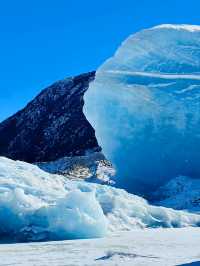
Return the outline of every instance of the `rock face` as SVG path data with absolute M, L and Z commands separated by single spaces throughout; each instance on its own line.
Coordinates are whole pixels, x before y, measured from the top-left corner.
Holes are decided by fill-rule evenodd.
M 59 81 L 44 90 L 22 110 L 17 113 L 0 124 L 0 155 L 19 160 L 30 162 L 52 161 L 65 156 L 84 155 L 87 150 L 100 150 L 95 135 L 94 130 L 86 119 L 82 111 L 83 105 L 83 94 L 88 88 L 89 82 L 93 80 L 95 76 L 95 72 L 91 72 L 85 74 Z

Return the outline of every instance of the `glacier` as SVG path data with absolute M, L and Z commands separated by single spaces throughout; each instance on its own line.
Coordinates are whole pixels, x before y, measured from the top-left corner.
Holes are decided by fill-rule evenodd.
M 18 242 L 35 241 L 54 240 L 73 239 L 98 238 L 111 235 L 116 232 L 127 231 L 136 229 L 168 227 L 169 228 L 173 227 L 177 228 L 191 226 L 195 227 L 200 226 L 200 215 L 151 205 L 144 199 L 138 196 L 130 194 L 124 190 L 105 185 L 90 183 L 83 181 L 72 181 L 63 176 L 48 173 L 43 171 L 37 166 L 22 162 L 0 157 L 0 219 L 1 223 L 0 230 L 0 236 L 1 242 Z
M 132 35 L 122 43 L 114 55 L 103 64 L 97 71 L 95 80 L 91 83 L 84 97 L 84 113 L 95 130 L 97 139 L 107 159 L 113 163 L 117 171 L 114 181 L 117 187 L 124 188 L 129 192 L 150 197 L 151 193 L 167 183 L 172 179 L 179 176 L 188 176 L 192 178 L 200 178 L 199 160 L 200 156 L 200 84 L 200 26 L 184 25 L 170 25 L 166 24 L 147 29 Z

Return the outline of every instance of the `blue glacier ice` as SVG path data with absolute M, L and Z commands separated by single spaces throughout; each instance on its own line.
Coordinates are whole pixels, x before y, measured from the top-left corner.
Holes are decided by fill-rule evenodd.
M 90 86 L 84 97 L 85 102 L 84 111 L 87 118 L 96 131 L 96 136 L 105 155 L 116 167 L 117 173 L 115 180 L 117 186 L 132 192 L 148 196 L 151 192 L 175 177 L 180 176 L 189 176 L 193 178 L 200 178 L 200 26 L 184 25 L 161 25 L 136 33 L 125 40 L 116 52 L 114 56 L 109 59 L 98 69 L 95 80 Z

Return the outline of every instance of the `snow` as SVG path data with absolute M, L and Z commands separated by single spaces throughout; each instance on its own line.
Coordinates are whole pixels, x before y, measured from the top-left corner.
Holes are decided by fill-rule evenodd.
M 200 180 L 196 179 L 194 179 L 184 176 L 180 176 L 171 180 L 166 184 L 158 189 L 154 194 L 154 204 L 155 202 L 158 206 L 159 205 L 176 209 L 186 209 L 194 212 L 199 212 L 200 210 Z
M 104 185 L 88 183 L 84 181 L 72 181 L 63 176 L 50 174 L 41 170 L 36 166 L 26 163 L 18 161 L 14 161 L 0 156 L 0 216 L 1 224 L 0 231 L 1 241 L 28 241 L 51 240 L 86 238 L 102 237 L 108 235 L 121 231 L 129 231 L 136 228 L 165 227 L 177 227 L 200 226 L 200 216 L 195 214 L 149 205 L 147 201 L 140 197 L 128 193 L 124 190 L 118 189 Z
M 97 183 L 108 184 L 112 183 L 111 177 L 115 175 L 115 171 L 110 162 L 109 163 L 101 152 L 87 152 L 87 154 L 83 156 L 63 157 L 57 160 L 53 161 L 36 163 L 41 169 L 47 172 L 54 174 L 59 174 L 64 175 L 68 178 L 78 180 L 78 179 L 82 180 L 83 179 L 89 182 L 89 181 Z
M 17 244 L 12 244 L 0 245 L 1 262 L 1 266 L 11 266 L 15 265 L 28 266 L 45 266 L 49 265 L 58 266 L 93 266 L 97 265 L 122 266 L 170 266 L 175 265 L 179 266 L 188 265 L 200 266 L 199 243 L 200 228 L 188 228 L 186 229 L 160 229 L 156 229 L 135 230 L 131 232 L 122 232 L 118 233 L 113 236 L 100 239 L 79 240 L 52 242 Z
M 106 158 L 113 163 L 117 171 L 115 179 L 116 186 L 125 189 L 130 192 L 150 197 L 153 191 L 164 185 L 172 179 L 178 176 L 188 176 L 192 178 L 200 178 L 199 162 L 200 152 L 198 148 L 200 144 L 200 101 L 200 35 L 199 26 L 183 25 L 161 25 L 132 35 L 122 43 L 113 57 L 107 60 L 97 71 L 95 80 L 91 84 L 84 97 L 84 113 L 95 130 L 96 136 Z
M 193 32 L 196 31 L 200 31 L 200 27 L 199 25 L 195 25 L 179 24 L 163 24 L 161 25 L 153 27 L 156 29 L 168 29 L 181 30 L 185 30 Z

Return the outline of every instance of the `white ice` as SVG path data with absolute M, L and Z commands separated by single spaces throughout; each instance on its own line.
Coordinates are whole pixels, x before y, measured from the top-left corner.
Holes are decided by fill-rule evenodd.
M 159 207 L 149 205 L 147 201 L 140 197 L 128 193 L 124 190 L 114 188 L 102 185 L 88 183 L 84 181 L 73 181 L 69 180 L 63 176 L 50 174 L 43 171 L 36 166 L 22 162 L 16 162 L 6 158 L 0 157 L 0 219 L 1 223 L 0 230 L 0 235 L 1 241 L 28 241 L 51 240 L 103 237 L 110 234 L 120 231 L 132 230 L 136 228 L 159 227 L 177 227 L 200 226 L 200 216 L 181 211 Z

